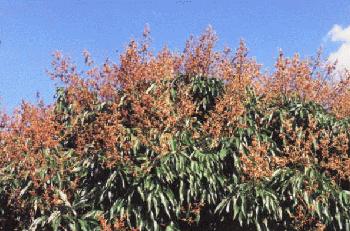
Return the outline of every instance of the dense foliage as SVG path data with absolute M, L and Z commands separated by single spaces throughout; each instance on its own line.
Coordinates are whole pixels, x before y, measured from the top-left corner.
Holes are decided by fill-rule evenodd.
M 146 29 L 141 42 L 131 41 L 117 64 L 108 60 L 101 66 L 95 65 L 89 54 L 84 52 L 87 70 L 81 71 L 67 58 L 58 53 L 54 57 L 51 77 L 58 81 L 55 101 L 52 105 L 23 103 L 19 109 L 10 115 L 3 113 L 1 117 L 0 148 L 0 228 L 4 230 L 242 230 L 350 230 L 350 161 L 349 156 L 350 76 L 347 72 L 335 73 L 335 66 L 322 60 L 319 55 L 312 59 L 301 60 L 298 55 L 287 59 L 281 52 L 273 73 L 262 73 L 258 64 L 247 56 L 247 49 L 242 41 L 235 53 L 226 47 L 223 51 L 215 51 L 216 36 L 210 28 L 201 36 L 188 39 L 183 53 L 175 53 L 166 48 L 154 55 L 149 47 L 149 33 Z

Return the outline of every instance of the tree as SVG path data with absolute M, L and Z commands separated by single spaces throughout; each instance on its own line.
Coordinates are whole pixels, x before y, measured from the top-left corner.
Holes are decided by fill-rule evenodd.
M 349 154 L 349 75 L 337 76 L 338 81 L 332 81 L 334 66 L 326 62 L 302 60 L 297 55 L 287 59 L 281 52 L 273 74 L 260 73 L 260 66 L 249 56 L 243 40 L 234 54 L 229 49 L 215 51 L 216 34 L 209 28 L 198 38 L 191 37 L 187 42 L 183 53 L 174 53 L 165 48 L 155 55 L 149 49 L 149 32 L 145 30 L 143 42 L 131 41 L 117 63 L 107 62 L 95 67 L 88 53 L 84 53 L 88 71 L 79 72 L 69 59 L 58 53 L 54 57 L 51 77 L 60 82 L 53 105 L 23 103 L 13 115 L 2 114 L 0 169 L 1 227 L 9 229 L 53 230 L 271 230 L 350 229 Z

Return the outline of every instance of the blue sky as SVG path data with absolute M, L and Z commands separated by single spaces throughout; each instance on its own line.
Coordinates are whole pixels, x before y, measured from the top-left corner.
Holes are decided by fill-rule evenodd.
M 89 50 L 97 62 L 101 62 L 107 57 L 117 61 L 118 55 L 117 51 L 121 51 L 132 37 L 139 38 L 146 23 L 150 25 L 154 48 L 159 49 L 163 44 L 167 44 L 170 48 L 182 50 L 185 41 L 190 34 L 199 35 L 210 23 L 216 31 L 220 39 L 218 46 L 228 45 L 232 47 L 236 47 L 240 38 L 244 38 L 250 50 L 250 54 L 267 67 L 271 67 L 280 47 L 289 55 L 299 52 L 303 57 L 313 55 L 318 48 L 323 44 L 327 56 L 333 52 L 333 56 L 337 57 L 337 51 L 344 55 L 349 47 L 350 51 L 350 0 L 243 0 L 239 1 L 180 0 L 45 0 L 0 0 L 0 86 L 1 106 L 9 111 L 20 103 L 22 99 L 33 101 L 37 91 L 48 102 L 52 101 L 54 90 L 54 85 L 44 71 L 50 68 L 51 54 L 56 50 L 60 50 L 79 64 L 83 62 L 82 53 L 84 49 Z

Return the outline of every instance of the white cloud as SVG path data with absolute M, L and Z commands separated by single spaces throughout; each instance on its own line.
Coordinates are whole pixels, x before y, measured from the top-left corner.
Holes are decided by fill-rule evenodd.
M 346 27 L 343 28 L 343 27 L 337 24 L 335 24 L 332 29 L 328 32 L 328 38 L 329 38 L 334 42 L 341 42 L 341 44 L 339 48 L 334 52 L 333 52 L 329 55 L 328 60 L 332 62 L 337 61 L 338 63 L 337 69 L 340 70 L 346 68 L 350 70 L 350 26 Z
M 350 26 L 346 27 L 347 28 L 342 28 L 340 25 L 336 24 L 335 24 L 332 29 L 328 32 L 328 34 L 330 37 L 332 41 L 350 42 Z

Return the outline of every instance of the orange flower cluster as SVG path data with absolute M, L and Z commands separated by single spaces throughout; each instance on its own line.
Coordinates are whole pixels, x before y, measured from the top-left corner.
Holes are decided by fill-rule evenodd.
M 18 162 L 25 161 L 29 168 L 34 169 L 45 159 L 37 157 L 47 149 L 58 148 L 60 140 L 74 138 L 74 148 L 77 153 L 94 153 L 104 150 L 111 166 L 117 161 L 128 160 L 127 154 L 136 141 L 127 140 L 127 128 L 134 128 L 133 133 L 141 143 L 152 148 L 158 152 L 169 152 L 168 141 L 164 142 L 164 135 L 155 138 L 154 134 L 173 134 L 189 120 L 193 120 L 196 108 L 190 95 L 190 85 L 178 84 L 176 101 L 171 101 L 171 91 L 175 82 L 183 78 L 176 76 L 202 76 L 215 77 L 223 80 L 225 84 L 223 95 L 218 99 L 213 110 L 208 114 L 202 128 L 218 140 L 222 137 L 232 135 L 235 126 L 244 126 L 237 123 L 237 119 L 244 113 L 244 107 L 246 88 L 251 87 L 260 94 L 265 96 L 265 101 L 295 96 L 303 101 L 315 101 L 342 118 L 349 116 L 350 110 L 349 98 L 350 76 L 347 72 L 340 77 L 334 73 L 334 65 L 321 63 L 319 56 L 313 61 L 303 60 L 297 55 L 290 59 L 285 57 L 281 52 L 276 64 L 276 71 L 271 74 L 260 74 L 260 65 L 247 56 L 247 48 L 242 40 L 234 55 L 228 47 L 221 52 L 214 50 L 217 37 L 210 27 L 199 38 L 191 37 L 187 42 L 183 54 L 173 53 L 165 47 L 155 56 L 150 50 L 149 31 L 146 27 L 141 43 L 132 40 L 121 55 L 119 64 L 115 64 L 107 60 L 101 67 L 95 66 L 88 52 L 84 52 L 85 62 L 91 68 L 84 73 L 78 72 L 74 64 L 58 52 L 54 55 L 53 68 L 50 76 L 61 81 L 65 89 L 67 105 L 71 105 L 69 126 L 64 128 L 62 123 L 66 112 L 58 112 L 51 107 L 37 107 L 24 103 L 21 109 L 5 122 L 5 127 L 1 132 L 1 165 L 3 166 L 10 162 Z M 310 137 L 305 140 L 296 139 L 296 134 L 290 134 L 292 146 L 286 146 L 284 151 L 290 162 L 296 160 L 307 156 L 311 148 Z M 96 111 L 100 102 L 108 102 L 106 111 L 101 110 L 94 114 L 88 112 Z M 344 143 L 340 148 L 344 151 Z
M 335 72 L 336 63 L 321 62 L 321 53 L 318 54 L 315 60 L 301 60 L 297 53 L 293 58 L 286 58 L 281 50 L 275 66 L 275 72 L 271 74 L 263 75 L 258 76 L 258 84 L 256 86 L 259 91 L 266 95 L 267 99 L 282 99 L 286 97 L 293 97 L 304 101 L 311 101 L 316 102 L 333 112 L 337 117 L 342 118 L 349 116 L 349 101 L 348 103 L 350 80 L 350 73 L 346 70 L 342 73 Z
M 0 157 L 0 166 L 3 167 L 10 163 L 15 165 L 17 164 L 24 165 L 34 172 L 35 172 L 36 166 L 45 164 L 45 160 L 43 157 L 49 150 L 54 148 L 59 144 L 61 137 L 59 132 L 61 128 L 60 124 L 57 123 L 51 107 L 47 107 L 41 104 L 37 106 L 23 102 L 20 108 L 15 111 L 11 117 L 5 114 L 2 115 L 3 125 L 0 135 L 1 139 L 1 143 L 0 145 L 2 154 Z
M 267 154 L 269 148 L 269 144 L 264 144 L 260 142 L 253 138 L 252 145 L 247 147 L 248 155 L 241 153 L 242 168 L 244 173 L 249 177 L 249 179 L 257 180 L 261 178 L 267 177 L 271 177 L 273 172 L 271 170 L 269 157 Z

